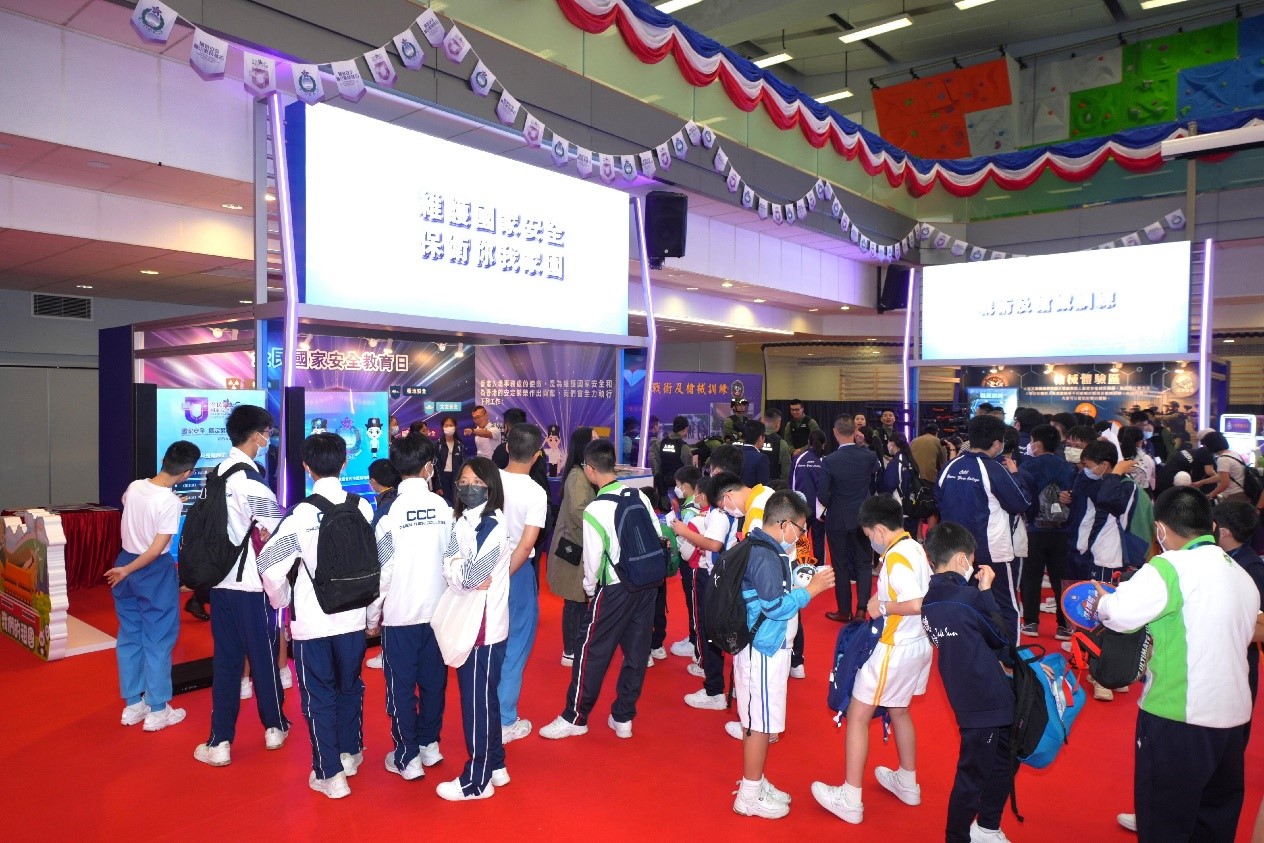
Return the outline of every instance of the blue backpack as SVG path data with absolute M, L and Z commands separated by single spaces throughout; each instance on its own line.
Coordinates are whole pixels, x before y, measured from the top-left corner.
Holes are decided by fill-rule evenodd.
M 619 544 L 619 562 L 612 566 L 624 587 L 630 591 L 640 591 L 658 587 L 668 575 L 669 552 L 667 543 L 661 532 L 659 523 L 653 512 L 648 508 L 637 489 L 625 487 L 617 492 L 598 496 L 597 500 L 612 501 L 616 506 L 614 515 L 615 539 Z M 603 542 L 602 577 L 605 567 L 610 561 L 609 551 L 612 537 L 595 521 L 587 521 L 595 527 Z
M 837 713 L 835 720 L 840 726 L 850 703 L 856 675 L 875 650 L 885 626 L 885 618 L 877 618 L 870 620 L 854 620 L 843 627 L 837 635 L 833 664 L 829 678 L 827 702 L 830 708 Z M 885 709 L 879 708 L 874 716 L 885 715 Z
M 1067 743 L 1070 730 L 1084 705 L 1086 697 L 1084 689 L 1062 653 L 1042 655 L 1029 647 L 1021 647 L 1017 652 L 1022 661 L 1032 667 L 1039 684 L 1047 719 L 1043 730 L 1035 740 L 1031 735 L 1027 743 L 1035 746 L 1024 756 L 1018 756 L 1021 762 L 1036 769 L 1043 769 L 1053 762 L 1061 748 Z M 1044 666 L 1052 670 L 1052 679 L 1045 672 Z

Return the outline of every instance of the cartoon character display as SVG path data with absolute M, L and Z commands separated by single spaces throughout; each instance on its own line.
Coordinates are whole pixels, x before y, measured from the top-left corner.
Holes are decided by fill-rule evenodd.
M 382 434 L 383 426 L 380 418 L 376 417 L 370 417 L 365 424 L 365 429 L 370 445 L 370 453 L 375 459 L 379 452 L 379 444 Z
M 561 433 L 559 425 L 553 424 L 548 427 L 543 449 L 548 461 L 548 476 L 556 478 L 567 458 L 567 453 L 561 442 Z
M 320 433 L 328 432 L 328 422 L 326 418 L 311 418 L 311 425 L 309 435 L 314 435 Z

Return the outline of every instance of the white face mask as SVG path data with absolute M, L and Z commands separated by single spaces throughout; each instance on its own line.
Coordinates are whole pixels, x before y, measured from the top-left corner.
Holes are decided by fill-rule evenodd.
M 681 486 L 676 486 L 674 490 L 677 498 L 683 501 L 686 497 L 684 491 Z
M 455 427 L 445 427 L 443 430 L 445 435 L 450 436 L 455 435 L 456 429 Z
M 1080 462 L 1082 451 L 1084 449 L 1069 446 L 1064 449 L 1064 455 L 1067 462 L 1073 464 L 1077 464 Z
M 1166 553 L 1169 549 L 1166 544 L 1167 534 L 1166 536 L 1167 531 L 1164 525 L 1158 524 L 1156 527 L 1156 539 L 1162 551 Z M 1164 531 L 1160 536 L 1159 530 Z

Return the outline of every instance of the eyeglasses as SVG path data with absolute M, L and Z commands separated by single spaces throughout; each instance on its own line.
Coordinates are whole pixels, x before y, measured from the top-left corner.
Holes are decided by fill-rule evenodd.
M 784 531 L 785 524 L 789 524 L 795 527 L 799 535 L 802 535 L 807 532 L 807 525 L 806 520 L 802 525 L 789 519 L 784 519 L 781 523 Z

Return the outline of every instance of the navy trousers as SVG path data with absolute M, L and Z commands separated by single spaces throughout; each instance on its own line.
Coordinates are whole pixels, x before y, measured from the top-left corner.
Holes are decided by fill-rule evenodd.
M 873 588 L 872 553 L 859 528 L 847 529 L 840 528 L 827 531 L 830 562 L 836 574 L 835 592 L 838 612 L 847 615 L 858 615 L 865 611 Z M 856 587 L 856 609 L 851 608 L 851 583 L 854 579 Z
M 444 711 L 448 672 L 430 623 L 402 626 L 387 626 L 382 628 L 383 665 L 386 688 L 386 708 L 392 722 L 392 736 L 395 748 L 394 758 L 397 769 L 403 770 L 419 753 L 420 748 L 439 741 Z
M 342 772 L 341 753 L 356 754 L 363 750 L 362 730 L 364 686 L 360 673 L 366 647 L 366 640 L 363 629 L 328 637 L 293 641 L 293 648 L 303 714 L 308 724 L 313 756 L 312 767 L 318 779 L 327 779 Z
M 486 788 L 494 771 L 505 767 L 505 753 L 501 738 L 501 718 L 498 691 L 502 665 L 505 659 L 506 642 L 475 647 L 461 666 L 457 668 L 457 679 L 460 692 L 466 749 L 469 757 L 460 777 L 463 792 L 468 796 L 477 795 Z
M 977 821 L 981 828 L 992 830 L 999 829 L 1005 803 L 1011 791 L 1014 773 L 1009 758 L 1009 727 L 960 728 L 960 752 L 952 790 L 949 799 L 945 839 L 947 843 L 970 843 L 970 823 Z
M 688 620 L 689 641 L 695 645 L 695 651 L 698 642 L 693 603 L 694 587 L 693 583 L 697 572 L 686 562 L 682 562 L 679 570 L 682 589 L 686 605 Z
M 654 618 L 651 639 L 651 649 L 661 648 L 665 643 L 667 632 L 667 581 L 665 580 L 658 588 L 655 604 Z
M 724 692 L 724 657 L 723 652 L 706 641 L 705 626 L 705 605 L 708 592 L 711 586 L 710 572 L 700 569 L 694 575 L 694 624 L 699 633 L 699 639 L 695 648 L 699 652 L 701 665 L 704 671 L 704 688 L 709 696 L 714 696 Z
M 572 658 L 582 644 L 587 610 L 587 602 L 564 600 L 562 612 L 562 623 L 563 655 Z
M 562 717 L 576 725 L 585 725 L 598 697 L 603 681 L 616 649 L 622 650 L 623 659 L 616 687 L 616 699 L 612 706 L 612 714 L 617 722 L 630 722 L 634 717 L 647 666 L 657 592 L 654 588 L 630 592 L 622 583 L 599 587 L 590 604 L 584 642 L 573 663 L 571 680 Z
M 1246 727 L 1219 728 L 1201 727 L 1156 716 L 1143 710 L 1137 713 L 1134 792 L 1139 843 L 1159 843 L 1195 841 L 1199 843 L 1230 843 L 1234 840 L 1244 797 L 1244 755 L 1246 743 Z
M 991 592 L 998 607 L 998 612 L 1004 624 L 1003 629 L 1009 637 L 1011 642 L 1017 642 L 1019 634 L 1019 610 L 1016 594 L 1017 577 L 1015 573 L 1021 563 L 1016 560 L 1001 563 L 985 563 L 996 573 Z
M 240 707 L 240 690 L 245 661 L 248 656 L 258 714 L 264 727 L 288 730 L 290 725 L 282 710 L 283 694 L 276 665 L 280 633 L 277 612 L 271 608 L 264 593 L 215 588 L 212 592 L 213 606 L 211 627 L 214 644 L 213 664 L 211 729 L 208 744 L 212 746 L 235 739 L 236 723 Z

